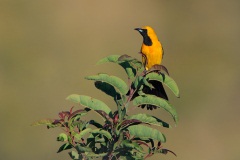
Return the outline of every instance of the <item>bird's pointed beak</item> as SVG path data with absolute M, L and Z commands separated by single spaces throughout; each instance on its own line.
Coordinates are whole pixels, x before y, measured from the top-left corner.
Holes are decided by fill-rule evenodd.
M 140 28 L 136 28 L 133 30 L 136 30 L 140 32 L 142 32 L 142 29 Z

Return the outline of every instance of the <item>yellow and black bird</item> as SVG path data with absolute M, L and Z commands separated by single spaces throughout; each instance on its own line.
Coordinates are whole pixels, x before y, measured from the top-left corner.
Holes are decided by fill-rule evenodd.
M 146 26 L 142 28 L 134 28 L 142 35 L 143 39 L 143 42 L 141 48 L 142 59 L 142 63 L 145 65 L 145 69 L 148 70 L 154 65 L 160 65 L 162 61 L 163 55 L 164 53 L 163 48 L 156 34 L 152 28 L 148 26 Z M 147 94 L 150 94 L 155 95 L 162 98 L 166 100 L 168 100 L 168 97 L 165 91 L 161 82 L 152 80 L 154 81 L 148 81 L 153 85 L 154 89 L 151 89 L 147 87 L 147 86 L 143 88 L 143 92 Z M 148 105 L 147 104 L 147 109 L 153 110 L 151 109 L 156 109 L 156 106 Z M 141 106 L 144 107 L 146 106 Z

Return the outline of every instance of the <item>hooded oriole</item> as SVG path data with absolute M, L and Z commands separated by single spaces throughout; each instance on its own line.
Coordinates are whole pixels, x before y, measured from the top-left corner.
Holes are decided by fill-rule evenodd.
M 143 41 L 141 49 L 142 57 L 142 61 L 145 66 L 145 69 L 148 70 L 155 64 L 160 65 L 162 61 L 163 55 L 164 54 L 162 46 L 159 40 L 158 39 L 156 34 L 152 28 L 148 26 L 146 26 L 142 28 L 135 28 L 142 36 L 143 37 Z M 166 93 L 161 82 L 157 81 L 151 81 L 149 82 L 153 85 L 154 89 L 151 89 L 147 87 L 144 87 L 143 90 L 146 94 L 151 94 L 165 99 L 168 100 L 167 94 Z M 147 109 L 152 109 L 157 107 L 149 105 L 148 104 Z

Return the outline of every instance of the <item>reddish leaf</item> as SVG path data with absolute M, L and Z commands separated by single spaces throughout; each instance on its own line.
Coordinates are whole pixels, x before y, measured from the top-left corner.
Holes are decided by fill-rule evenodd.
M 160 149 L 160 153 L 167 154 L 169 152 L 176 156 L 177 156 L 173 151 L 166 149 Z
M 83 112 L 87 112 L 91 110 L 88 108 L 84 108 L 86 109 L 77 110 L 73 112 L 73 113 L 69 115 L 68 120 L 69 120 L 73 117 L 79 113 Z
M 125 55 L 121 55 L 118 59 L 118 61 L 122 61 L 126 60 L 133 59 L 131 56 L 124 54 Z
M 102 110 L 94 110 L 98 113 L 104 118 L 109 121 L 112 121 L 112 119 L 107 113 Z
M 70 110 L 70 114 L 72 114 L 72 111 L 74 107 L 73 105 Z
M 59 120 L 55 119 L 57 120 L 53 120 L 55 121 L 51 124 L 55 124 L 54 125 L 65 121 L 61 119 Z
M 150 146 L 146 143 L 142 141 L 137 141 L 135 142 L 141 145 L 144 145 L 148 147 Z
M 140 121 L 135 119 L 131 119 L 129 120 L 124 120 L 121 124 L 120 126 L 123 130 L 123 128 L 126 128 L 130 126 L 135 124 L 139 124 L 143 122 Z
M 158 142 L 158 148 L 162 147 L 161 146 L 161 142 L 159 140 Z
M 156 64 L 152 66 L 149 70 L 149 72 L 157 71 L 161 71 L 159 72 L 164 71 L 169 75 L 169 73 L 166 67 L 162 65 L 158 65 Z
M 65 119 L 65 117 L 70 115 L 70 112 L 68 111 L 63 111 L 59 113 L 59 117 L 62 119 Z

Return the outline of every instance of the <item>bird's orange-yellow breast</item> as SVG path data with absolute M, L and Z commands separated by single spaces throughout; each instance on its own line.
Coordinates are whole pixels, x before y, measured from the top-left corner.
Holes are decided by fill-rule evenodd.
M 147 63 L 145 63 L 145 59 L 143 56 L 143 63 L 147 64 L 146 65 L 146 70 L 150 69 L 153 65 L 157 64 L 160 65 L 163 57 L 163 51 L 162 46 L 159 40 L 158 39 L 156 34 L 152 28 L 148 26 L 142 28 L 147 30 L 147 34 L 150 38 L 152 42 L 152 45 L 148 46 L 143 43 L 141 49 L 142 54 L 146 55 Z

